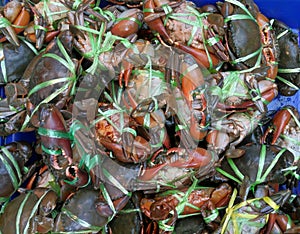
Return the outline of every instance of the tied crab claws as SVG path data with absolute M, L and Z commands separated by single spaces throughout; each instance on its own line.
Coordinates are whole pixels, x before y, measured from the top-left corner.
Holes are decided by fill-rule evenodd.
M 173 180 L 187 169 L 193 169 L 197 171 L 196 174 L 206 174 L 214 164 L 216 161 L 214 153 L 199 147 L 193 150 L 189 150 L 182 148 L 172 148 L 168 150 L 165 154 L 159 155 L 157 156 L 157 160 L 153 159 L 160 162 L 152 167 L 147 167 L 142 171 L 140 177 L 139 175 L 139 180 L 143 181 L 147 181 L 152 180 L 159 177 L 167 171 L 177 170 L 179 174 L 174 177 Z
M 61 113 L 54 105 L 49 104 L 41 106 L 40 115 L 40 124 L 38 132 L 40 134 L 42 147 L 43 151 L 47 154 L 50 154 L 50 162 L 54 168 L 60 169 L 61 165 L 60 167 L 57 157 L 62 154 L 67 161 L 69 165 L 71 165 L 73 156 L 72 155 L 71 143 L 69 138 L 65 121 Z
M 142 212 L 148 217 L 153 220 L 160 221 L 165 220 L 173 216 L 172 220 L 174 222 L 182 215 L 196 214 L 199 213 L 205 217 L 212 212 L 217 208 L 228 204 L 232 191 L 231 185 L 225 183 L 221 183 L 218 187 L 214 188 L 208 188 L 202 189 L 196 188 L 192 190 L 185 188 L 178 190 L 174 190 L 169 193 L 165 193 L 157 194 L 153 199 L 149 198 L 142 198 L 140 205 Z M 182 199 L 186 196 L 187 200 Z

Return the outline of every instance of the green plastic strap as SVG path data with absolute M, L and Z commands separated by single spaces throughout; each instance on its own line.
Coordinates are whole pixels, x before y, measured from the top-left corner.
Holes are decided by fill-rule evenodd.
M 40 204 L 43 199 L 47 194 L 50 190 L 47 190 L 38 200 L 32 209 L 30 214 L 27 220 L 27 221 L 26 225 L 24 229 L 24 233 L 27 234 L 29 230 L 29 227 L 31 223 L 31 221 L 38 209 Z
M 112 200 L 103 183 L 100 184 L 100 189 L 105 200 L 108 204 L 110 208 L 113 212 L 113 214 L 109 219 L 109 221 L 113 219 L 113 218 L 117 213 Z
M 212 46 L 218 43 L 219 41 L 220 43 L 220 37 L 216 36 L 214 37 L 208 38 L 207 41 L 208 45 L 211 46 Z
M 150 119 L 151 116 L 150 113 L 146 113 L 144 117 L 143 124 L 143 126 L 148 129 L 150 128 L 151 117 Z
M 40 54 L 39 53 L 35 47 L 34 48 L 33 44 L 26 40 L 25 37 L 21 36 L 18 35 L 18 38 L 24 42 L 34 53 L 36 55 Z
M 116 178 L 114 177 L 104 168 L 102 169 L 103 171 L 103 173 L 109 180 L 110 181 L 122 192 L 127 196 L 131 196 L 131 192 L 129 192 L 120 184 L 118 180 L 114 179 Z
M 171 14 L 173 10 L 168 4 L 163 4 L 161 7 L 163 10 L 165 14 L 164 23 L 164 25 L 166 25 L 169 19 L 169 17 Z
M 244 175 L 240 172 L 238 168 L 235 164 L 231 158 L 227 158 L 227 160 L 230 166 L 234 172 L 239 178 L 241 180 L 245 179 L 244 178 Z
M 154 13 L 154 9 L 148 8 L 144 8 L 143 11 L 145 13 Z
M 224 21 L 226 23 L 230 21 L 239 20 L 252 20 L 256 21 L 253 17 L 248 15 L 242 14 L 233 14 L 235 15 L 230 15 L 225 18 Z
M 140 212 L 140 209 L 138 208 L 134 209 L 123 209 L 118 212 L 120 214 L 125 214 L 136 213 Z
M 173 194 L 173 196 L 178 200 L 178 204 L 175 208 L 178 215 L 179 214 L 183 213 L 185 206 L 189 205 L 188 204 L 192 205 L 188 202 L 188 199 L 190 195 L 195 189 L 196 185 L 197 186 L 198 181 L 196 178 L 193 182 L 193 183 L 182 197 L 178 196 L 178 194 Z
M 122 129 L 121 129 L 110 119 L 110 115 L 111 116 L 115 114 L 121 114 L 119 115 L 123 114 L 124 111 L 123 110 L 119 111 L 121 110 L 108 110 L 104 112 L 102 112 L 99 108 L 98 111 L 112 127 L 116 130 L 121 134 L 122 133 Z M 100 118 L 99 121 L 101 120 Z
M 300 72 L 300 68 L 284 68 L 286 69 L 282 68 L 279 68 L 278 71 L 278 73 L 299 73 Z
M 54 150 L 56 149 L 50 149 L 46 147 L 42 144 L 41 146 L 43 151 L 47 154 L 52 155 L 61 155 L 62 154 L 62 150 L 60 149 Z
M 188 42 L 187 43 L 188 47 L 189 46 L 191 45 L 194 38 L 198 29 L 198 27 L 197 26 L 193 26 L 191 33 L 191 35 Z
M 203 218 L 205 222 L 206 223 L 208 224 L 215 220 L 219 215 L 219 213 L 218 209 L 216 209 L 212 210 L 212 213 L 208 216 Z
M 266 146 L 264 143 L 261 147 L 259 162 L 257 174 L 256 179 L 256 181 L 260 181 L 261 179 L 261 177 L 263 169 L 265 163 L 266 151 Z
M 69 218 L 83 227 L 91 229 L 88 231 L 99 231 L 104 227 L 100 227 L 98 226 L 92 225 L 84 220 L 82 219 L 81 219 L 70 211 L 68 210 L 64 207 L 62 208 L 62 212 L 68 216 Z
M 300 141 L 297 140 L 293 138 L 283 134 L 282 134 L 279 136 L 291 142 L 296 145 L 300 146 Z
M 217 166 L 216 171 L 230 179 L 238 183 L 238 184 L 242 184 L 242 182 L 230 174 L 218 167 Z
M 288 30 L 286 30 L 281 33 L 277 35 L 277 39 L 279 39 L 291 31 L 287 29 Z
M 80 180 L 78 179 L 80 178 L 76 177 L 72 180 L 65 180 L 67 179 L 63 180 L 63 181 L 68 184 L 71 185 L 75 186 L 74 185 Z
M 34 25 L 34 30 L 41 30 L 45 32 L 48 32 L 48 29 L 47 28 L 40 25 Z M 24 28 L 25 28 L 25 27 L 24 26 Z
M 69 82 L 67 83 L 75 81 L 73 77 L 64 77 L 62 78 L 58 78 L 46 81 L 41 83 L 37 85 L 29 91 L 28 96 L 29 97 L 34 93 L 35 93 L 42 89 L 50 86 L 53 85 L 60 83 Z
M 161 7 L 164 11 L 166 16 L 167 15 L 170 14 L 174 11 L 173 10 L 168 4 L 165 4 L 161 5 Z
M 100 7 L 96 7 L 93 9 L 100 9 L 99 11 L 102 16 L 108 20 L 106 21 L 115 21 L 116 19 L 116 17 L 111 11 L 107 10 L 103 11 Z M 96 5 L 98 5 L 97 3 Z M 100 6 L 100 3 L 99 4 Z
M 160 134 L 160 139 L 158 143 L 156 144 L 151 144 L 150 142 L 150 146 L 153 148 L 159 147 L 163 145 L 163 143 L 166 133 L 166 129 L 164 128 L 162 128 Z
M 1 17 L 0 20 L 0 29 L 3 28 L 5 28 L 11 26 L 11 22 L 7 19 L 5 17 Z
M 164 231 L 173 233 L 174 229 L 174 226 L 169 225 L 166 223 L 170 220 L 169 219 L 162 221 L 158 221 L 158 225 L 161 230 L 165 230 Z
M 152 73 L 153 77 L 157 77 L 164 80 L 164 73 L 158 70 L 152 70 Z M 147 75 L 149 72 L 146 70 L 138 70 L 134 69 L 133 71 L 132 69 L 132 74 L 135 75 Z
M 10 201 L 10 198 L 8 197 L 0 197 L 0 215 L 3 214 L 6 206 Z
M 90 184 L 91 180 L 91 176 L 88 172 L 88 177 L 89 177 L 87 182 L 83 185 L 79 186 L 76 187 L 78 188 L 84 188 Z M 68 180 L 64 180 L 67 184 L 74 185 L 78 182 L 79 178 L 77 176 L 74 180 L 70 181 Z
M 69 129 L 69 131 L 68 138 L 73 141 L 76 141 L 75 134 L 78 130 L 82 129 L 88 131 L 90 130 L 90 128 L 86 126 L 79 121 L 80 120 L 75 119 L 72 123 Z
M 21 227 L 20 223 L 23 210 L 26 203 L 29 198 L 29 197 L 32 193 L 32 191 L 29 191 L 26 195 L 24 199 L 20 205 L 17 212 L 15 224 L 16 226 L 15 225 L 16 230 L 16 234 L 20 234 L 20 227 Z
M 188 67 L 188 68 L 182 72 L 180 76 L 181 81 L 182 83 L 182 80 L 186 75 L 187 74 L 192 71 L 196 69 L 200 69 L 199 68 L 198 64 L 194 64 L 189 66 Z
M 4 52 L 3 47 L 3 43 L 0 43 L 0 57 L 1 61 L 0 64 L 3 77 L 5 83 L 9 82 L 8 81 L 6 69 L 5 60 Z
M 267 169 L 259 182 L 263 182 L 267 179 L 266 178 L 271 171 L 278 161 L 279 159 L 282 155 L 287 149 L 285 148 L 281 149 L 280 151 L 273 160 L 272 162 Z
M 277 75 L 276 78 L 285 84 L 295 89 L 295 90 L 299 90 L 299 87 L 298 87 L 291 82 L 285 79 L 284 78 Z
M 247 87 L 243 81 L 244 80 L 240 79 L 240 72 L 238 71 L 231 71 L 228 76 L 224 79 L 224 83 L 222 88 L 220 90 L 216 85 L 215 87 L 217 88 L 213 89 L 212 90 L 219 96 L 222 101 L 226 100 L 227 98 L 232 96 L 247 97 L 247 94 L 243 93 L 238 93 L 237 90 L 238 85 L 240 85 L 247 89 Z
M 52 138 L 66 139 L 70 139 L 70 134 L 68 132 L 55 130 L 51 129 L 43 128 L 44 127 L 39 127 L 38 132 L 38 134 L 42 136 L 46 136 Z
M 97 154 L 92 157 L 91 155 L 87 154 L 83 154 L 80 160 L 79 164 L 79 168 L 82 168 L 80 167 L 85 166 L 85 167 L 89 173 L 91 169 L 97 165 L 99 165 L 103 162 L 102 161 L 100 157 L 101 156 Z
M 6 69 L 5 60 L 4 58 L 3 60 L 1 60 L 0 64 L 2 73 L 3 75 L 4 82 L 7 83 L 8 81 Z
M 262 47 L 260 48 L 256 51 L 243 57 L 236 59 L 231 62 L 234 64 L 236 64 L 240 62 L 244 62 L 256 56 L 257 55 L 259 55 L 262 51 Z
M 79 5 L 84 2 L 81 0 L 76 0 L 73 2 L 72 9 L 74 10 L 78 10 Z
M 291 227 L 292 229 L 292 223 L 293 223 L 291 218 L 290 215 L 286 214 L 286 215 L 288 219 L 287 225 L 286 226 L 286 230 L 290 229 Z
M 254 17 L 249 11 L 244 4 L 239 1 L 235 0 L 225 0 L 225 1 L 233 4 L 238 6 L 247 13 L 247 15 L 251 17 L 252 19 L 252 20 L 256 21 L 256 19 Z

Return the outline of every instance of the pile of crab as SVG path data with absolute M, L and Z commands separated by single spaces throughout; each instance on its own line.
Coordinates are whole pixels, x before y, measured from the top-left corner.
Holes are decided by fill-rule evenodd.
M 0 112 L 0 233 L 285 233 L 298 233 L 300 229 L 299 159 L 300 153 L 300 122 L 298 110 L 291 105 L 274 112 L 268 110 L 268 104 L 278 95 L 293 96 L 300 87 L 300 53 L 297 36 L 287 25 L 275 19 L 268 19 L 252 0 L 225 0 L 212 5 L 197 6 L 191 1 L 151 0 L 112 1 L 105 4 L 92 0 L 12 1 L 0 9 L 0 83 L 1 87 Z M 19 133 L 21 140 L 7 140 Z M 35 136 L 32 141 L 26 134 Z

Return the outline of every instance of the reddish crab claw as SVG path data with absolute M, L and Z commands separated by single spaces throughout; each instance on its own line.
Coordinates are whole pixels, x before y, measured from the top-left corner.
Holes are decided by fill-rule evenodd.
M 40 125 L 38 131 L 41 137 L 42 147 L 46 154 L 50 154 L 50 160 L 52 161 L 52 165 L 60 170 L 61 166 L 59 165 L 58 156 L 63 155 L 65 159 L 67 159 L 69 166 L 72 162 L 72 152 L 70 139 L 68 138 L 68 134 L 66 124 L 64 119 L 60 111 L 53 105 L 49 105 L 47 106 L 43 106 L 40 112 Z
M 280 136 L 289 125 L 290 120 L 292 119 L 292 114 L 290 113 L 294 113 L 296 117 L 298 115 L 298 111 L 294 108 L 290 106 L 287 106 L 277 112 L 273 118 L 272 121 L 271 125 L 268 127 L 261 140 L 263 144 L 264 143 L 265 143 L 267 138 L 269 134 L 273 132 L 273 136 L 271 142 L 272 145 L 276 144 L 277 141 Z

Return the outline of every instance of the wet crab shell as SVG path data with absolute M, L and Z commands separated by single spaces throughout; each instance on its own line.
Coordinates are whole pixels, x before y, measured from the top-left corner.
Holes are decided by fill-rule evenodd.
M 259 25 L 257 23 L 254 19 L 249 19 L 244 19 L 229 20 L 227 24 L 227 41 L 230 49 L 233 54 L 233 60 L 237 59 L 241 59 L 246 60 L 242 63 L 249 67 L 253 67 L 259 58 L 259 54 L 253 55 L 262 48 L 261 38 Z M 256 13 L 258 12 L 258 8 L 255 3 L 251 0 L 244 0 L 240 1 L 250 12 L 253 18 L 256 18 Z M 233 12 L 231 16 L 237 15 L 247 15 L 245 11 L 241 7 L 234 6 Z M 221 9 L 222 4 L 218 5 Z M 245 58 L 250 55 L 250 58 Z
M 28 86 L 28 89 L 31 90 L 39 85 L 43 84 L 45 82 L 50 82 L 53 80 L 58 79 L 62 77 L 72 77 L 72 72 L 59 61 L 57 59 L 50 57 L 45 57 L 46 54 L 54 54 L 64 59 L 64 55 L 62 53 L 57 41 L 59 40 L 71 58 L 71 52 L 73 45 L 73 37 L 69 31 L 63 31 L 59 36 L 49 43 L 45 51 L 36 56 L 30 63 L 26 69 L 23 76 L 25 86 Z M 30 111 L 39 104 L 50 95 L 57 91 L 66 85 L 69 85 L 61 93 L 54 98 L 51 102 L 56 104 L 58 108 L 62 108 L 71 91 L 72 82 L 66 81 L 63 82 L 55 83 L 43 87 L 30 95 L 28 99 L 28 110 Z M 73 58 L 72 61 L 76 71 L 77 63 Z
M 271 164 L 276 157 L 282 151 L 284 151 L 266 178 L 266 181 L 262 181 L 261 183 L 266 182 L 271 182 L 282 184 L 286 181 L 285 173 L 280 170 L 292 166 L 294 162 L 294 158 L 293 154 L 289 151 L 278 146 L 272 145 L 266 145 L 266 151 L 265 158 L 262 171 L 262 175 L 264 174 Z M 260 157 L 262 150 L 262 145 L 258 144 L 249 144 L 236 148 L 239 150 L 245 151 L 244 155 L 238 158 L 233 158 L 232 160 L 238 169 L 244 176 L 249 178 L 249 182 L 252 184 L 256 182 L 260 163 Z M 222 161 L 221 168 L 231 175 L 235 176 L 235 173 L 231 167 L 227 159 Z
M 4 213 L 0 217 L 0 233 L 48 233 L 52 230 L 53 224 L 53 220 L 51 216 L 51 211 L 56 207 L 57 197 L 56 193 L 52 190 L 48 190 L 47 188 L 39 188 L 37 189 L 28 191 L 27 193 L 23 193 L 14 199 L 5 206 Z
M 20 80 L 27 66 L 33 58 L 35 55 L 33 51 L 27 45 L 27 44 L 22 41 L 20 41 L 20 45 L 21 46 L 17 47 L 12 44 L 8 42 L 1 43 L 0 56 L 1 63 L 0 76 L 0 84 L 4 84 L 8 82 L 13 82 Z M 5 72 L 2 68 L 2 62 L 4 62 Z
M 98 199 L 99 195 L 99 191 L 88 189 L 81 190 L 77 191 L 74 195 L 67 199 L 65 203 L 62 208 L 62 210 L 57 217 L 55 222 L 54 229 L 55 232 L 68 232 L 91 231 L 88 233 L 97 233 L 108 221 L 108 217 L 101 216 L 97 211 L 96 206 Z
M 278 44 L 280 52 L 278 67 L 279 67 L 278 76 L 276 82 L 278 84 L 278 88 L 281 94 L 285 96 L 292 96 L 297 92 L 300 86 L 300 72 L 295 71 L 293 72 L 292 70 L 300 67 L 300 49 L 298 43 L 298 35 L 291 30 L 286 24 L 277 20 L 274 20 L 273 26 L 277 36 L 281 36 L 278 39 Z M 298 87 L 298 89 L 289 85 L 282 81 L 279 77 L 280 77 L 290 82 L 295 86 Z M 291 69 L 292 72 L 284 72 L 283 69 Z
M 4 198 L 9 197 L 16 191 L 18 187 L 23 181 L 26 178 L 30 175 L 31 171 L 25 172 L 25 164 L 28 162 L 32 155 L 32 149 L 31 145 L 25 142 L 13 142 L 4 146 L 1 151 L 0 166 L 0 175 L 1 179 L 0 188 L 0 198 Z M 9 153 L 14 157 L 10 158 L 8 153 Z M 7 153 L 5 152 L 5 148 L 9 152 Z M 20 173 L 20 178 L 18 175 L 18 170 Z

